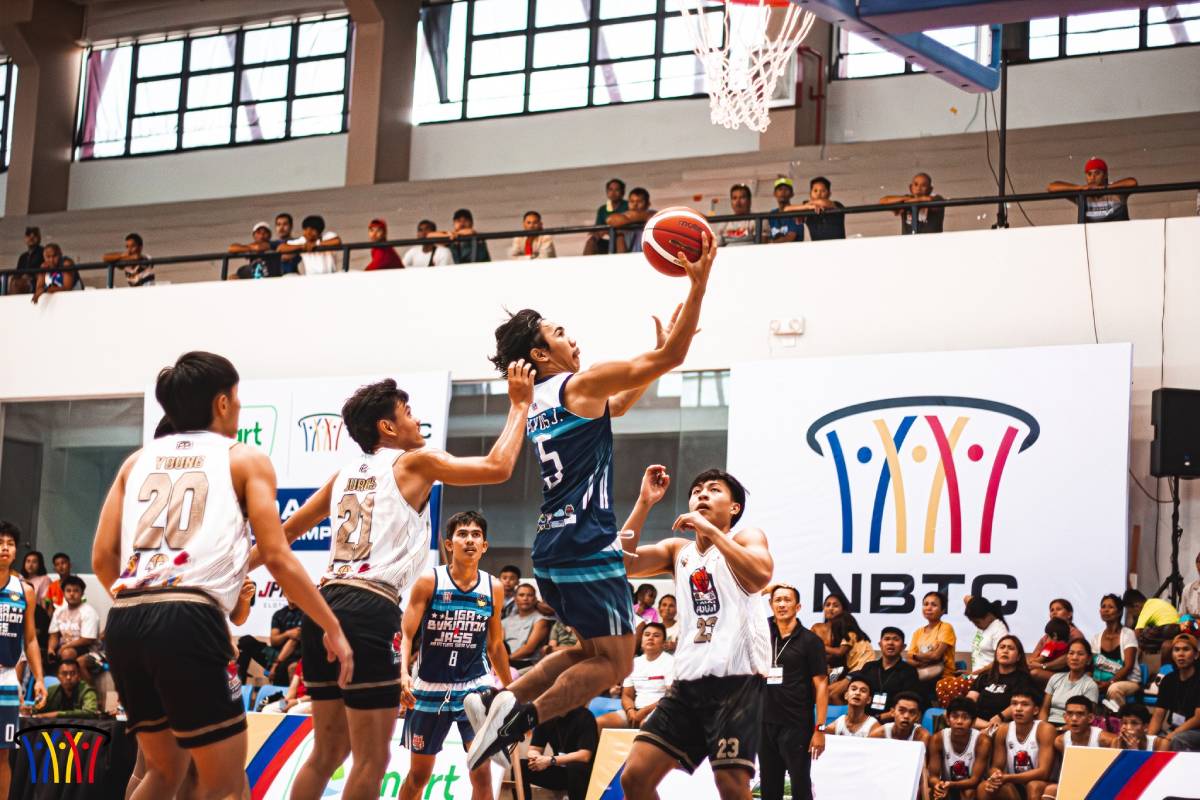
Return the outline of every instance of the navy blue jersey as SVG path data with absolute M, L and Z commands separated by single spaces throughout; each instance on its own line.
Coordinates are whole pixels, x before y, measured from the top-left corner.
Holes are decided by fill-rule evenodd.
M 20 659 L 25 643 L 25 617 L 27 610 L 25 586 L 21 578 L 16 573 L 11 573 L 8 582 L 0 593 L 0 667 L 9 668 L 14 667 Z
M 540 460 L 544 499 L 531 556 L 535 565 L 552 565 L 568 562 L 599 552 L 616 539 L 616 525 L 611 495 L 613 445 L 611 419 L 607 405 L 601 417 L 592 419 L 578 416 L 566 409 L 563 398 L 565 386 L 574 373 L 560 373 L 537 383 L 527 419 L 526 436 L 535 446 Z
M 420 682 L 439 685 L 464 683 L 485 675 L 489 669 L 486 654 L 488 624 L 493 612 L 492 577 L 480 570 L 476 585 L 465 590 L 457 586 L 449 574 L 449 568 L 443 565 L 435 568 L 435 589 L 422 621 L 420 648 L 417 676 Z

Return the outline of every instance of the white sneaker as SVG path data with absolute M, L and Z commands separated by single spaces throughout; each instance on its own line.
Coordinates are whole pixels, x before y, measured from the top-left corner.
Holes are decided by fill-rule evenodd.
M 480 731 L 484 728 L 489 711 L 489 706 L 485 701 L 484 693 L 474 692 L 467 695 L 464 699 L 464 709 L 473 730 Z M 497 764 L 507 772 L 511 766 L 511 762 L 504 749 L 492 756 L 492 761 Z M 489 697 L 493 702 L 497 693 L 493 693 Z
M 515 696 L 512 692 L 506 690 L 498 693 L 495 697 L 482 724 L 475 728 L 475 737 L 467 756 L 469 771 L 477 768 L 484 759 L 496 755 L 506 755 L 501 765 L 508 765 L 505 743 L 499 742 L 500 730 L 517 704 Z

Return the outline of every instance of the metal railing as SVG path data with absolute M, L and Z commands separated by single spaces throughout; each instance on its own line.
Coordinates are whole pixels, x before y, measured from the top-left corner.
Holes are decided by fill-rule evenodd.
M 1200 192 L 1200 180 L 1147 185 L 1113 190 L 1109 188 L 1061 192 L 1013 193 L 1003 195 L 851 206 L 826 212 L 804 211 L 781 212 L 776 210 L 739 215 L 723 215 L 708 217 L 711 224 L 739 221 L 753 221 L 755 226 L 754 243 L 763 243 L 763 233 L 771 218 L 783 216 L 799 218 L 836 214 L 846 215 L 908 211 L 910 220 L 916 219 L 920 209 L 951 208 L 1016 203 L 1074 200 L 1078 208 L 1078 221 L 1083 223 L 1086 209 L 1085 198 L 1093 196 L 1146 194 L 1169 192 Z M 143 262 L 129 261 L 83 263 L 62 271 L 74 273 L 79 280 L 82 273 L 105 271 L 107 288 L 114 288 L 116 271 L 137 264 L 148 264 L 156 267 L 219 261 L 219 279 L 225 280 L 229 278 L 230 262 L 252 261 L 266 256 L 279 257 L 278 250 L 257 253 L 222 252 L 151 258 Z M 536 236 L 602 233 L 606 235 L 608 252 L 615 253 L 618 234 L 627 233 L 635 226 L 581 225 L 549 228 L 534 232 L 524 230 L 478 233 L 454 239 L 455 243 L 470 242 L 470 262 L 475 262 L 479 254 L 479 242 L 498 241 Z M 441 237 L 395 239 L 379 242 L 360 242 L 316 247 L 309 251 L 294 251 L 297 258 L 304 252 L 332 252 L 341 254 L 341 272 L 349 271 L 351 254 L 377 247 L 409 247 L 432 244 L 446 245 L 453 241 Z M 0 270 L 0 295 L 7 295 L 11 278 L 21 275 L 35 281 L 38 270 Z M 917 226 L 909 223 L 909 233 L 917 233 Z

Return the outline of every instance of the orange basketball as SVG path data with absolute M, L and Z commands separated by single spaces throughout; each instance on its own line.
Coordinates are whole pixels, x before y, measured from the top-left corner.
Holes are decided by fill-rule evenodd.
M 689 261 L 695 262 L 701 257 L 703 241 L 702 236 L 707 235 L 711 241 L 714 235 L 704 216 L 695 210 L 681 206 L 662 209 L 645 224 L 642 241 L 643 253 L 651 265 L 658 271 L 669 276 L 678 277 L 686 274 L 676 254 L 682 252 Z

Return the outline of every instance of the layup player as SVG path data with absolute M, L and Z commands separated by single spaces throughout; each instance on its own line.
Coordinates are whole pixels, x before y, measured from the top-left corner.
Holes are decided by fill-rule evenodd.
M 487 550 L 487 520 L 475 510 L 454 514 L 446 524 L 444 544 L 449 563 L 422 574 L 413 585 L 403 623 L 401 682 L 403 703 L 408 709 L 404 725 L 404 744 L 411 754 L 410 770 L 400 791 L 401 800 L 418 800 L 422 797 L 450 727 L 457 724 L 462 743 L 468 747 L 475 736 L 463 709 L 465 696 L 491 686 L 488 663 L 502 685 L 507 686 L 511 676 L 501 620 L 505 588 L 479 567 L 479 560 Z M 492 800 L 490 764 L 486 760 L 470 774 L 473 800 Z M 418 635 L 420 644 L 416 681 L 409 674 L 409 654 Z
M 400 701 L 400 654 L 394 648 L 401 629 L 400 597 L 425 568 L 430 542 L 429 498 L 435 481 L 457 486 L 501 483 L 510 477 L 521 449 L 521 430 L 532 398 L 534 371 L 522 360 L 507 365 L 510 410 L 502 433 L 486 456 L 460 458 L 426 446 L 419 420 L 413 416 L 408 395 L 391 379 L 361 387 L 346 402 L 341 412 L 346 429 L 363 453 L 351 461 L 289 518 L 283 529 L 292 541 L 328 516 L 337 527 L 321 592 L 346 630 L 354 651 L 354 674 L 348 683 L 339 684 L 332 666 L 305 658 L 305 684 L 313 700 L 314 748 L 296 778 L 291 795 L 294 800 L 319 799 L 333 774 L 350 753 L 354 761 L 344 791 L 350 797 L 377 797 L 390 759 L 390 743 Z M 301 632 L 302 650 L 307 654 L 321 638 L 322 622 L 305 616 Z
M 471 766 L 517 742 L 526 731 L 583 704 L 609 687 L 620 684 L 631 669 L 635 647 L 632 606 L 612 506 L 612 418 L 626 414 L 653 381 L 683 363 L 695 333 L 716 247 L 706 236 L 700 258 L 695 264 L 678 254 L 690 282 L 689 294 L 665 329 L 656 321 L 659 337 L 656 349 L 626 361 L 604 362 L 580 371 L 580 350 L 563 327 L 526 308 L 496 329 L 496 355 L 491 359 L 498 369 L 518 358 L 533 361 L 540 376 L 525 430 L 540 459 L 544 498 L 531 556 L 539 590 L 563 623 L 575 629 L 583 646 L 550 654 L 493 699 L 474 695 L 465 708 L 478 734 L 467 760 Z
M 227 359 L 211 353 L 189 352 L 158 374 L 155 396 L 179 433 L 156 439 L 124 461 L 102 507 L 92 556 L 93 570 L 114 597 L 106 632 L 107 653 L 114 679 L 148 770 L 132 797 L 149 799 L 175 796 L 192 760 L 196 765 L 198 790 L 204 797 L 241 797 L 246 773 L 229 765 L 246 763 L 246 725 L 240 685 L 225 669 L 234 656 L 225 619 L 236 603 L 247 571 L 252 527 L 266 567 L 289 597 L 327 628 L 324 645 L 331 659 L 340 659 L 343 683 L 353 670 L 352 652 L 341 627 L 288 547 L 277 514 L 274 469 L 266 455 L 236 441 L 240 407 L 237 371 Z M 323 649 L 319 641 L 310 653 Z
M 732 475 L 712 468 L 693 479 L 689 492 L 689 511 L 676 519 L 672 530 L 693 533 L 695 540 L 674 537 L 649 545 L 636 545 L 651 507 L 662 499 L 671 481 L 664 468 L 656 465 L 647 468 L 637 502 L 623 529 L 634 533 L 626 543 L 626 561 L 631 577 L 644 577 L 666 572 L 674 575 L 679 608 L 680 635 L 675 655 L 675 681 L 637 736 L 621 778 L 622 789 L 629 800 L 655 799 L 657 785 L 676 766 L 690 773 L 707 757 L 721 800 L 749 800 L 761 728 L 762 702 L 768 673 L 782 682 L 782 672 L 771 671 L 770 636 L 760 593 L 770 581 L 774 565 L 764 532 L 752 527 L 730 532 L 745 510 L 745 489 Z

